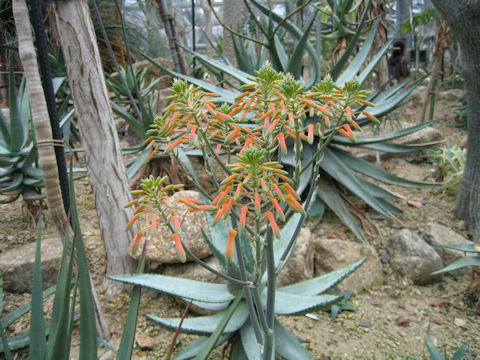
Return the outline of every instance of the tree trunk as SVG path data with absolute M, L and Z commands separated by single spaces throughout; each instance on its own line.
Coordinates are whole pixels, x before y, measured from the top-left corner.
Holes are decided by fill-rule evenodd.
M 480 0 L 463 1 L 451 0 L 431 0 L 446 21 L 461 46 L 463 58 L 463 75 L 466 87 L 468 116 L 467 157 L 463 176 L 457 199 L 456 212 L 458 217 L 465 220 L 469 229 L 473 232 L 475 242 L 480 244 L 480 146 L 479 140 L 480 136 L 480 22 Z
M 420 116 L 419 123 L 425 122 L 425 119 L 426 112 L 430 104 L 433 95 L 435 83 L 439 74 L 441 70 L 441 65 L 443 57 L 445 53 L 448 49 L 450 42 L 450 36 L 449 34 L 450 30 L 448 26 L 442 18 L 438 17 L 437 20 L 437 26 L 435 34 L 434 46 L 434 50 L 431 73 L 428 87 L 424 97 L 423 103 Z
M 165 0 L 156 0 L 161 18 L 164 24 L 164 26 L 169 42 L 171 51 L 175 66 L 175 70 L 180 73 L 184 74 L 188 74 L 188 67 L 182 49 L 179 45 L 179 40 L 177 34 L 176 26 L 174 17 L 169 13 L 167 4 Z
M 200 5 L 203 11 L 205 22 L 205 33 L 208 38 L 213 42 L 213 31 L 212 16 L 212 12 L 206 0 L 200 0 Z M 204 41 L 206 42 L 206 49 L 207 55 L 210 59 L 214 57 L 214 50 L 211 45 L 208 41 Z
M 223 23 L 233 30 L 238 31 L 238 25 L 243 21 L 245 10 L 242 1 L 236 0 L 223 0 Z M 232 65 L 236 67 L 237 63 L 232 39 L 231 34 L 227 29 L 223 28 L 223 55 L 228 58 Z
M 133 210 L 122 208 L 131 198 L 124 165 L 108 96 L 95 35 L 86 0 L 64 0 L 56 3 L 56 21 L 61 45 L 66 64 L 69 86 L 71 90 L 77 115 L 79 119 L 79 126 L 82 139 L 82 145 L 85 150 L 89 178 L 95 198 L 96 209 L 106 254 L 106 275 L 134 273 L 135 263 L 128 253 L 128 246 L 136 231 L 135 227 L 128 232 L 124 231 L 126 225 L 133 216 Z M 113 297 L 125 288 L 118 283 L 108 281 L 106 296 Z
M 32 37 L 32 31 L 28 14 L 27 3 L 23 0 L 13 0 L 12 5 L 17 31 L 20 58 L 24 69 L 30 100 L 33 122 L 37 139 L 37 147 L 40 166 L 42 170 L 49 212 L 56 226 L 62 241 L 66 239 L 73 239 L 73 234 L 64 209 L 58 175 L 56 157 L 53 146 L 58 145 L 52 139 L 52 132 L 49 119 L 45 97 L 41 83 L 37 63 L 35 50 Z M 92 282 L 92 294 L 94 298 L 97 331 L 99 336 L 105 339 L 109 339 L 110 335 L 107 323 L 104 319 L 102 311 Z M 64 246 L 69 246 L 69 244 L 64 244 Z M 62 142 L 59 146 L 63 146 Z

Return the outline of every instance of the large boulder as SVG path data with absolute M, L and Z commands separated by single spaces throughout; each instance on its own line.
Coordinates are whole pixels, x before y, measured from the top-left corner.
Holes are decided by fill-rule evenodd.
M 352 264 L 367 256 L 368 260 L 352 274 L 340 283 L 338 287 L 340 291 L 350 290 L 357 292 L 375 285 L 381 284 L 383 280 L 383 271 L 381 262 L 374 248 L 367 244 L 354 243 L 354 242 L 336 239 L 314 238 L 315 254 L 315 276 L 317 276 L 343 268 Z
M 397 272 L 409 278 L 416 284 L 425 284 L 430 283 L 438 279 L 438 276 L 432 276 L 431 273 L 443 267 L 442 259 L 434 249 L 416 233 L 408 229 L 402 229 L 387 240 L 387 251 L 390 256 L 392 268 Z
M 428 244 L 454 245 L 465 244 L 474 244 L 457 232 L 445 225 L 437 223 L 430 223 L 425 226 L 423 237 Z M 446 266 L 464 256 L 464 252 L 456 250 L 439 247 L 434 247 L 436 251 L 440 256 L 443 262 L 443 265 Z M 466 273 L 470 272 L 468 268 L 456 270 L 459 272 Z
M 173 205 L 172 209 L 181 221 L 182 232 L 181 237 L 183 242 L 190 250 L 196 256 L 201 259 L 206 258 L 212 254 L 202 235 L 202 229 L 208 232 L 206 219 L 204 212 L 189 212 L 186 205 L 177 201 L 180 198 L 200 199 L 199 193 L 191 190 L 183 190 L 176 193 L 168 199 L 169 203 Z M 164 225 L 160 223 L 157 231 L 155 235 L 151 235 L 148 230 L 145 236 L 141 238 L 138 249 L 142 249 L 144 244 L 147 240 L 146 255 L 146 261 L 152 269 L 160 264 L 174 264 L 180 262 L 170 230 Z M 141 251 L 137 251 L 133 257 L 137 259 L 141 256 Z
M 296 243 L 293 251 L 284 269 L 280 273 L 277 279 L 277 286 L 280 287 L 299 282 L 313 277 L 314 261 L 314 245 L 312 241 L 312 234 L 308 228 L 302 228 L 296 240 Z
M 14 249 L 12 249 L 0 254 L 0 272 L 3 273 L 3 288 L 8 291 L 17 293 L 30 292 L 32 288 L 33 275 L 36 247 L 36 243 L 30 243 Z M 63 245 L 61 241 L 57 238 L 46 238 L 42 240 L 41 253 L 42 266 L 43 286 L 45 288 L 55 285 L 57 278 L 58 270 L 60 265 Z

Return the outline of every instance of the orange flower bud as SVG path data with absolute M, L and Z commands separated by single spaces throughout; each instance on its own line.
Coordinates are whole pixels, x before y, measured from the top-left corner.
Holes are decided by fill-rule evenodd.
M 166 154 L 170 153 L 172 151 L 177 147 L 183 142 L 183 138 L 181 137 L 179 138 L 173 142 L 169 143 L 166 148 L 164 152 Z
M 313 124 L 309 124 L 307 127 L 308 133 L 307 138 L 307 142 L 310 144 L 312 144 L 314 140 L 314 126 Z
M 181 242 L 180 237 L 179 235 L 175 233 L 175 234 L 172 235 L 172 237 L 175 243 L 177 254 L 181 262 L 184 263 L 186 262 L 186 256 L 185 251 Z
M 181 233 L 181 228 L 179 220 L 177 216 L 176 215 L 172 215 L 174 216 L 171 216 L 171 220 L 172 226 L 175 232 L 177 233 Z
M 140 216 L 137 214 L 138 215 L 134 215 L 134 216 L 127 225 L 125 229 L 125 231 L 126 231 L 130 230 L 132 226 L 138 218 Z
M 224 141 L 225 144 L 228 145 L 234 142 L 235 140 L 238 136 L 240 132 L 241 128 L 237 126 L 227 135 Z
M 374 116 L 368 112 L 367 111 L 363 111 L 363 114 L 368 118 L 374 122 L 377 123 L 379 123 L 379 120 Z
M 272 198 L 272 203 L 274 207 L 276 212 L 282 221 L 285 221 L 285 216 L 283 211 L 280 205 L 279 204 L 278 200 L 274 198 L 273 200 Z
M 283 193 L 278 186 L 279 185 L 273 184 L 273 188 L 274 190 L 277 194 L 278 198 L 282 201 L 284 201 L 284 195 Z
M 246 217 L 248 212 L 248 208 L 247 206 L 243 206 L 241 210 L 241 213 L 239 223 L 239 228 L 243 231 L 245 228 L 246 221 Z
M 241 183 L 239 183 L 236 190 L 234 194 L 234 199 L 236 202 L 240 198 L 243 187 L 243 184 Z
M 129 202 L 125 205 L 124 204 L 124 208 L 127 208 L 137 204 L 138 203 L 138 199 L 134 199 L 136 200 L 133 200 Z
M 305 214 L 305 211 L 301 205 L 291 194 L 287 194 L 285 197 L 285 200 L 286 202 L 292 210 Z
M 273 232 L 275 236 L 275 237 L 279 238 L 280 236 L 280 229 L 277 224 L 275 220 L 274 216 L 272 212 L 267 212 L 266 215 L 267 218 L 270 223 Z
M 288 183 L 284 183 L 282 186 L 283 190 L 285 191 L 294 197 L 295 199 L 300 200 L 300 196 L 297 193 Z
M 229 238 L 226 246 L 225 255 L 228 264 L 229 263 L 230 263 L 232 259 L 234 251 L 234 248 L 235 238 L 237 234 L 237 231 L 233 230 L 229 230 Z
M 260 196 L 258 193 L 255 193 L 254 196 L 254 202 L 255 212 L 258 216 L 259 215 L 261 211 Z
M 140 230 L 136 235 L 132 245 L 132 255 L 135 255 L 136 251 L 137 252 L 139 244 L 139 242 L 143 234 Z
M 283 133 L 279 133 L 277 136 L 278 142 L 279 142 L 279 146 L 283 155 L 286 155 L 288 151 L 287 148 L 286 141 L 285 143 L 285 138 Z

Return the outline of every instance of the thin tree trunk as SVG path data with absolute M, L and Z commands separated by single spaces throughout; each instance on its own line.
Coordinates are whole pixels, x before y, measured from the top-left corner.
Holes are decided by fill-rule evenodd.
M 432 69 L 429 82 L 428 88 L 424 98 L 420 116 L 419 123 L 425 122 L 425 115 L 431 101 L 436 80 L 440 71 L 442 59 L 445 53 L 449 46 L 450 42 L 449 30 L 448 26 L 442 18 L 438 17 L 437 20 L 437 27 L 435 36 L 434 47 L 434 51 L 432 65 Z
M 82 145 L 85 150 L 89 178 L 95 198 L 96 209 L 106 254 L 106 275 L 110 275 L 134 273 L 135 269 L 135 261 L 129 256 L 128 245 L 137 230 L 135 226 L 128 232 L 124 231 L 126 225 L 133 216 L 133 210 L 124 208 L 125 204 L 131 200 L 127 178 L 106 87 L 94 30 L 86 0 L 64 0 L 56 3 L 56 19 L 59 37 L 67 69 L 68 79 L 79 121 L 79 126 L 82 139 Z M 120 284 L 106 280 L 107 297 L 113 297 L 126 288 Z
M 465 220 L 468 228 L 472 231 L 475 243 L 480 244 L 480 145 L 479 139 L 480 135 L 480 35 L 480 0 L 467 1 L 441 0 L 432 0 L 436 8 L 449 25 L 462 50 L 463 60 L 463 76 L 465 81 L 467 97 L 468 122 L 467 149 L 467 158 L 460 188 L 457 196 L 456 213 L 458 217 Z
M 58 176 L 56 158 L 53 146 L 58 145 L 53 142 L 46 102 L 39 74 L 32 36 L 32 31 L 25 0 L 13 0 L 12 5 L 17 31 L 20 58 L 24 69 L 29 94 L 32 113 L 32 117 L 37 138 L 37 147 L 40 166 L 42 170 L 48 208 L 62 241 L 66 239 L 73 239 L 73 233 L 68 222 L 63 205 L 61 191 Z M 92 293 L 94 298 L 96 314 L 96 321 L 98 334 L 103 338 L 110 338 L 110 333 L 108 327 L 104 319 L 102 311 L 92 282 Z M 64 244 L 64 246 L 69 246 L 69 244 Z
M 169 42 L 175 66 L 176 71 L 183 74 L 188 74 L 188 68 L 182 49 L 179 45 L 179 40 L 177 34 L 175 20 L 169 13 L 167 4 L 165 0 L 156 0 L 159 10 L 160 16 L 164 24 L 165 29 Z
M 238 25 L 243 21 L 245 12 L 245 8 L 241 0 L 223 0 L 223 23 L 233 30 L 238 30 Z M 227 29 L 223 28 L 223 55 L 228 58 L 233 66 L 237 66 L 237 62 L 233 44 L 232 35 Z
M 200 0 L 200 5 L 203 11 L 204 16 L 205 20 L 205 33 L 208 38 L 212 41 L 213 41 L 213 32 L 212 17 L 212 13 L 210 8 L 206 0 Z M 214 50 L 211 45 L 207 40 L 206 42 L 206 51 L 209 58 L 213 58 L 214 54 Z

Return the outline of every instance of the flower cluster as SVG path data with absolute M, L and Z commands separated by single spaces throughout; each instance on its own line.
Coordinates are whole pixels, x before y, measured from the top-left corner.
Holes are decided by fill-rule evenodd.
M 175 80 L 171 90 L 171 104 L 167 106 L 162 116 L 157 117 L 149 131 L 148 148 L 152 149 L 149 160 L 158 153 L 177 155 L 177 147 L 188 146 L 201 150 L 204 159 L 214 158 L 225 171 L 225 179 L 218 185 L 213 200 L 209 203 L 202 203 L 198 200 L 180 199 L 192 211 L 208 211 L 214 213 L 213 224 L 232 215 L 238 219 L 238 230 L 249 236 L 245 229 L 248 219 L 255 223 L 254 240 L 258 240 L 261 227 L 268 224 L 276 237 L 281 235 L 277 220 L 285 221 L 285 210 L 289 208 L 295 212 L 304 212 L 295 188 L 298 184 L 301 168 L 300 155 L 303 141 L 312 144 L 315 136 L 325 138 L 325 130 L 336 131 L 355 142 L 354 129 L 361 129 L 355 119 L 361 114 L 376 122 L 375 117 L 361 109 L 371 105 L 366 99 L 368 93 L 360 88 L 357 78 L 345 83 L 344 89 L 336 86 L 331 77 L 327 76 L 309 92 L 305 92 L 301 83 L 288 74 L 277 73 L 267 61 L 251 81 L 242 87 L 243 93 L 239 94 L 233 104 L 216 105 L 214 94 L 208 93 L 181 80 Z M 178 249 L 182 249 L 180 238 L 180 226 L 178 219 L 164 199 L 164 192 L 176 189 L 173 185 L 163 186 L 162 178 L 157 185 L 152 177 L 142 182 L 141 198 L 135 204 L 140 205 L 136 212 L 137 217 L 143 206 L 150 202 L 170 228 Z M 292 142 L 297 164 L 293 176 L 285 171 L 279 160 L 288 152 L 287 145 L 288 141 Z M 226 252 L 228 258 L 233 252 L 233 245 L 237 232 L 230 233 Z M 221 152 L 228 155 L 226 165 L 218 156 Z M 209 161 L 204 160 L 208 171 Z M 233 163 L 234 155 L 237 161 Z
M 159 218 L 167 226 L 172 233 L 172 239 L 174 240 L 179 258 L 182 262 L 186 262 L 186 257 L 184 248 L 180 239 L 181 231 L 181 226 L 178 216 L 174 213 L 172 204 L 168 202 L 167 198 L 169 193 L 179 190 L 183 188 L 183 184 L 172 185 L 172 184 L 165 185 L 169 177 L 156 178 L 152 176 L 141 181 L 141 189 L 132 191 L 132 194 L 140 196 L 138 198 L 126 204 L 125 207 L 136 206 L 134 216 L 127 225 L 126 230 L 129 230 L 134 223 L 138 220 L 141 215 L 148 217 L 152 214 L 151 219 L 145 221 L 148 225 L 137 233 L 134 241 L 132 245 L 132 254 L 136 253 L 141 238 L 149 229 L 153 235 L 157 232 Z
M 299 201 L 300 197 L 290 184 L 292 180 L 288 177 L 288 173 L 282 169 L 282 165 L 276 161 L 264 162 L 266 150 L 250 145 L 243 153 L 238 155 L 238 162 L 227 166 L 233 173 L 223 180 L 215 198 L 208 204 L 201 204 L 190 199 L 179 199 L 190 207 L 190 211 L 211 211 L 215 213 L 213 224 L 230 216 L 234 207 L 240 207 L 240 212 L 237 230 L 244 231 L 248 217 L 255 219 L 259 226 L 269 222 L 275 236 L 280 237 L 280 229 L 275 219 L 285 220 L 284 210 L 279 203 L 283 202 L 295 212 L 305 213 Z

